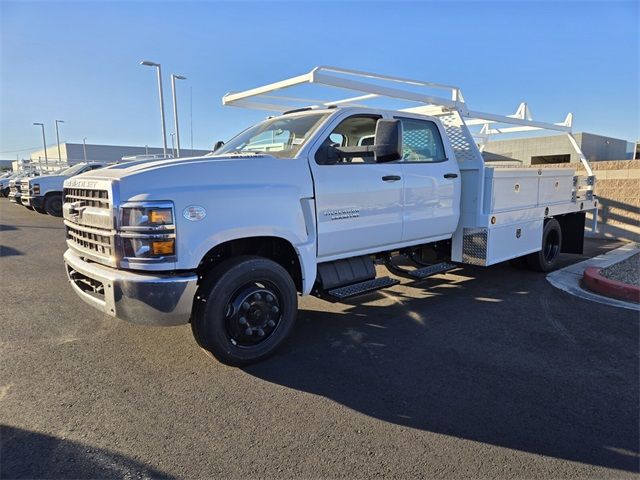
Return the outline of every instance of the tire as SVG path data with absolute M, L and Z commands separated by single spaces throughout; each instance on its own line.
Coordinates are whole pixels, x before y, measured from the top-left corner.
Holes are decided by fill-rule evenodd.
M 552 218 L 545 222 L 542 237 L 542 249 L 539 251 L 526 256 L 527 265 L 531 270 L 543 272 L 548 272 L 553 270 L 557 266 L 559 259 L 562 246 L 562 231 L 559 223 L 556 219 Z
M 205 277 L 196 295 L 191 323 L 193 335 L 199 345 L 223 363 L 235 366 L 242 366 L 257 362 L 269 356 L 281 345 L 291 332 L 297 313 L 297 292 L 292 278 L 282 266 L 268 259 L 255 256 L 243 256 L 224 261 Z
M 45 215 L 47 214 L 46 210 L 42 209 L 44 208 L 37 207 L 33 207 L 34 211 L 36 211 L 38 213 Z
M 58 217 L 62 216 L 62 194 L 51 194 L 46 197 L 44 203 L 43 207 L 47 214 Z
M 24 205 L 26 209 L 33 211 L 34 209 L 34 207 L 30 206 Z

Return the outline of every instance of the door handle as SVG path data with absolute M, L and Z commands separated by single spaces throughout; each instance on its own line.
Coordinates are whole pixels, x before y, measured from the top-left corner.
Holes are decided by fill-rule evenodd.
M 381 179 L 386 182 L 389 181 L 397 181 L 401 180 L 401 176 L 395 175 L 389 175 L 381 177 L 383 178 Z
M 454 173 L 446 173 L 445 175 L 444 173 L 444 178 L 449 179 L 457 178 L 458 176 L 458 174 Z

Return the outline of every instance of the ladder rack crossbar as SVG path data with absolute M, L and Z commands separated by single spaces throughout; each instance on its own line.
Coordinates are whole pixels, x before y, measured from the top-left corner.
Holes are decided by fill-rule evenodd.
M 304 74 L 244 91 L 226 94 L 222 100 L 223 105 L 282 112 L 301 107 L 321 108 L 334 105 L 360 106 L 357 102 L 381 98 L 392 99 L 416 103 L 420 106 L 402 108 L 403 111 L 433 115 L 443 115 L 455 109 L 464 119 L 467 126 L 483 126 L 485 134 L 500 134 L 544 129 L 571 133 L 572 114 L 570 113 L 563 122 L 551 123 L 532 120 L 526 103 L 521 103 L 514 115 L 503 115 L 470 110 L 459 87 L 444 84 L 327 66 L 319 66 Z M 335 100 L 271 95 L 275 92 L 306 84 L 313 84 L 353 92 L 350 96 Z M 449 97 L 416 91 L 415 87 L 448 91 Z M 512 127 L 499 127 L 488 129 L 490 124 L 516 125 Z

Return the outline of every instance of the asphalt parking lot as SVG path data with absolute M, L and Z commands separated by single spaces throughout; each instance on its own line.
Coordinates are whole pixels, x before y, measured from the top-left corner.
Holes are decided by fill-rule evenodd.
M 158 328 L 135 326 L 103 315 L 83 303 L 68 286 L 61 259 L 65 246 L 62 219 L 40 215 L 0 199 L 0 359 L 0 478 L 84 477 L 248 478 L 271 477 L 326 478 L 416 477 L 535 478 L 633 477 L 638 470 L 639 328 L 637 313 L 579 299 L 552 287 L 543 275 L 502 265 L 485 269 L 469 267 L 413 285 L 405 284 L 346 303 L 331 304 L 312 298 L 303 299 L 293 336 L 274 358 L 245 369 L 226 368 L 201 352 L 193 340 L 189 326 Z M 614 247 L 613 242 L 587 241 L 589 257 Z M 567 264 L 586 258 L 569 254 L 562 259 Z

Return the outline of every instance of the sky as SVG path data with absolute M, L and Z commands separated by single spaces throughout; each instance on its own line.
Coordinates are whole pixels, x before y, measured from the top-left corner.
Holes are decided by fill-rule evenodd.
M 23 157 L 42 146 L 41 131 L 32 122 L 44 122 L 49 146 L 55 144 L 54 119 L 65 120 L 60 126 L 60 141 L 121 145 L 162 146 L 162 141 L 155 69 L 138 65 L 142 59 L 162 63 L 168 133 L 174 131 L 169 76 L 173 73 L 188 77 L 178 83 L 181 148 L 193 147 L 207 149 L 220 139 L 225 140 L 269 114 L 265 112 L 222 106 L 221 99 L 226 92 L 243 90 L 307 72 L 316 65 L 330 65 L 460 86 L 471 109 L 506 114 L 514 113 L 519 102 L 527 101 L 535 120 L 561 122 L 568 111 L 574 112 L 574 133 L 583 131 L 636 141 L 640 137 L 639 102 L 639 1 L 413 1 L 192 2 L 158 1 L 0 1 L 0 159 Z

